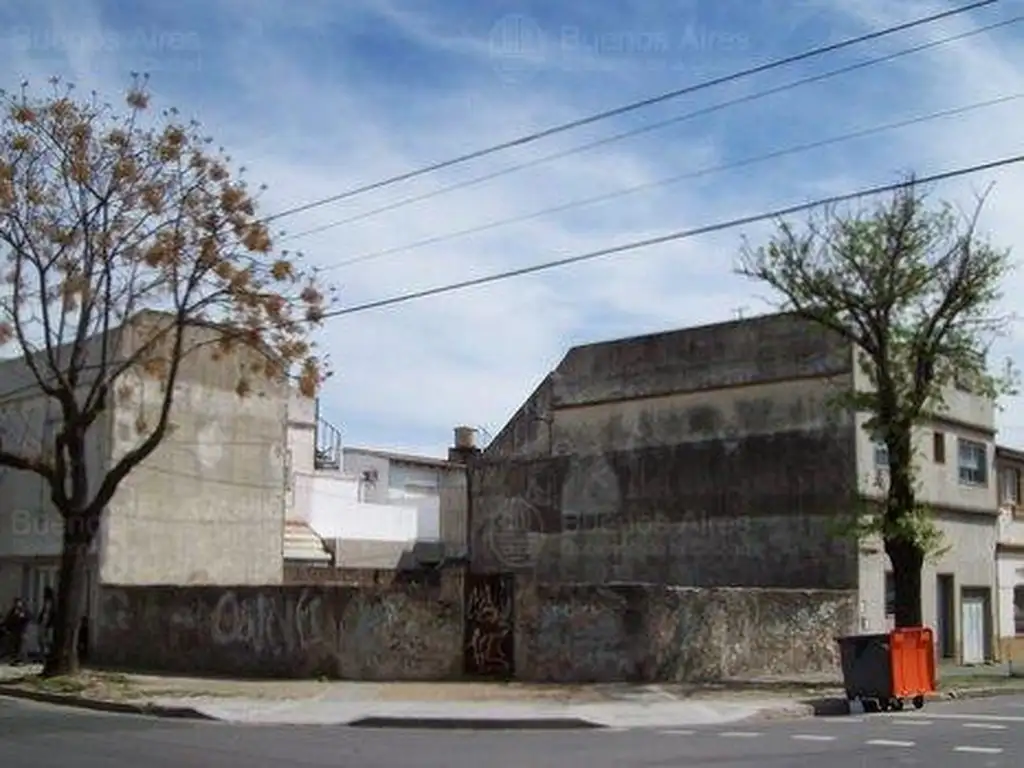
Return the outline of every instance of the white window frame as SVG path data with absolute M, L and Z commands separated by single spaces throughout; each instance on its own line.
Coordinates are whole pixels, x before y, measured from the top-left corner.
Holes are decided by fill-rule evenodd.
M 958 437 L 957 463 L 958 471 L 959 484 L 980 487 L 985 487 L 988 483 L 988 449 L 985 443 Z

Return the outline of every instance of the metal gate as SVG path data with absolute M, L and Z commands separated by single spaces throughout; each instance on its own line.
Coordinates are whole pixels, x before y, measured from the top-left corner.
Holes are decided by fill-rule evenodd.
M 512 574 L 481 574 L 467 573 L 465 581 L 465 604 L 464 665 L 465 673 L 470 676 L 510 679 L 514 672 L 513 622 L 514 578 Z

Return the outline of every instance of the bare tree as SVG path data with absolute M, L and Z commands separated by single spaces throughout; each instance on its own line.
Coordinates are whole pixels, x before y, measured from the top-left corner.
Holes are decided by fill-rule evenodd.
M 179 374 L 202 346 L 222 356 L 229 375 L 237 375 L 237 394 L 245 397 L 258 377 L 283 384 L 292 378 L 306 395 L 312 395 L 325 377 L 323 362 L 311 343 L 310 332 L 321 320 L 329 297 L 312 271 L 301 269 L 296 256 L 274 252 L 267 225 L 256 216 L 256 199 L 222 150 L 214 150 L 197 123 L 181 120 L 175 110 L 151 113 L 145 78 L 134 78 L 122 110 L 91 97 L 76 99 L 73 89 L 51 80 L 52 90 L 34 98 L 24 85 L 16 94 L 0 93 L 5 112 L 0 125 L 0 241 L 4 262 L 4 287 L 0 293 L 0 344 L 19 360 L 21 389 L 40 396 L 56 414 L 51 438 L 26 442 L 0 438 L 0 466 L 41 477 L 64 524 L 52 652 L 44 668 L 47 675 L 77 671 L 77 636 L 85 599 L 86 557 L 104 510 L 125 477 L 152 453 L 172 430 L 171 413 Z M 138 419 L 138 441 L 104 470 L 87 448 L 103 423 L 100 416 L 141 381 L 156 381 L 157 403 L 150 417 Z
M 1009 251 L 992 247 L 976 230 L 985 197 L 981 196 L 973 210 L 964 215 L 948 204 L 929 206 L 926 193 L 910 178 L 890 198 L 872 207 L 843 212 L 832 208 L 813 214 L 805 227 L 797 228 L 783 221 L 766 246 L 743 246 L 738 273 L 768 284 L 781 298 L 781 308 L 837 334 L 854 346 L 857 362 L 870 384 L 869 391 L 849 391 L 837 405 L 870 415 L 865 428 L 888 449 L 888 480 L 883 501 L 855 520 L 858 535 L 880 534 L 892 566 L 895 588 L 895 620 L 898 627 L 921 625 L 921 570 L 927 557 L 942 548 L 942 537 L 928 508 L 919 502 L 913 439 L 915 425 L 944 409 L 950 388 L 957 387 L 991 399 L 1009 390 L 1011 377 L 991 374 L 985 366 L 990 342 L 1007 328 L 1008 319 L 997 314 L 1003 279 L 1011 267 Z

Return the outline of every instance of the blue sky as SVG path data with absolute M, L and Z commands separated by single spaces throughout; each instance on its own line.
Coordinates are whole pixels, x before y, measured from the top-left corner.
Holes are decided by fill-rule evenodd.
M 0 64 L 12 87 L 25 77 L 37 85 L 56 74 L 115 99 L 133 71 L 149 71 L 157 102 L 197 116 L 256 180 L 270 185 L 262 206 L 269 213 L 586 114 L 954 5 L 914 0 L 634 0 L 600 3 L 409 0 L 313 0 L 301 3 L 219 0 L 128 4 L 85 0 L 0 8 Z M 497 221 L 818 140 L 1024 91 L 1024 23 L 659 129 L 288 242 L 327 268 L 345 303 L 357 303 L 890 181 L 909 169 L 925 174 L 1020 152 L 1024 100 L 689 180 L 343 266 L 339 262 Z M 336 320 L 321 334 L 338 372 L 323 394 L 323 410 L 352 444 L 440 453 L 451 440 L 451 427 L 462 422 L 495 432 L 571 344 L 722 320 L 767 309 L 764 290 L 731 275 L 741 235 L 763 239 L 768 229 L 754 226 Z M 1003 0 L 995 6 L 911 32 L 683 98 L 281 221 L 292 234 L 362 214 L 392 203 L 615 133 L 1024 13 L 1021 0 Z M 995 184 L 982 224 L 998 244 L 1016 246 L 1024 232 L 1024 171 L 1014 168 L 940 186 L 934 194 L 965 204 L 991 181 Z M 1014 398 L 1000 418 L 1004 441 L 1024 446 L 1024 407 Z M 998 348 L 1024 365 L 1021 328 Z M 1019 274 L 1007 286 L 1009 308 L 1024 287 Z

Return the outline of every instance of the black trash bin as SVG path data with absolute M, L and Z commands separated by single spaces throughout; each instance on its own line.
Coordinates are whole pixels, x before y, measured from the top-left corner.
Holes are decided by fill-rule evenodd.
M 888 708 L 888 704 L 894 699 L 891 648 L 891 639 L 889 634 L 870 634 L 868 635 L 855 635 L 837 638 L 840 648 L 843 678 L 846 695 L 849 701 L 861 700 L 867 709 L 876 710 L 882 708 Z

